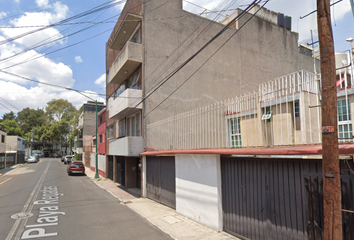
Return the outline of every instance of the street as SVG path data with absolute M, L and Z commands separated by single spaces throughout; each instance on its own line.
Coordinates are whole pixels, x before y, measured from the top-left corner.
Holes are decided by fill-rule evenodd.
M 0 239 L 12 240 L 17 239 L 98 239 L 171 239 L 170 237 L 158 229 L 136 213 L 124 205 L 106 191 L 100 188 L 89 178 L 85 175 L 68 176 L 66 172 L 67 166 L 55 158 L 42 158 L 40 162 L 33 164 L 25 164 L 10 171 L 0 177 Z

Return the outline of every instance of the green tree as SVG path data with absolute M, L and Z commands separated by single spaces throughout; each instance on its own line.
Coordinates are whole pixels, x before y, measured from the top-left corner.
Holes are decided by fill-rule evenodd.
M 71 103 L 66 100 L 62 99 L 53 99 L 47 103 L 45 110 L 47 115 L 50 122 L 50 126 L 47 131 L 43 137 L 50 138 L 53 140 L 59 140 L 60 144 L 60 153 L 61 153 L 63 142 L 68 143 L 70 138 L 69 134 L 71 133 L 71 129 L 73 128 L 74 120 L 77 111 L 75 107 Z
M 12 111 L 9 113 L 5 113 L 2 118 L 3 121 L 8 120 L 15 120 L 16 118 L 16 116 L 14 112 Z
M 1 126 L 2 125 L 7 128 L 6 129 L 7 135 L 16 136 L 24 137 L 24 133 L 17 123 L 16 120 L 5 120 L 1 122 Z
M 46 111 L 47 116 L 49 117 L 50 121 L 56 121 L 60 122 L 63 118 L 67 121 L 71 121 L 74 117 L 76 110 L 76 109 L 69 101 L 62 99 L 54 99 L 48 102 L 47 101 L 47 105 L 45 109 Z
M 16 119 L 19 125 L 24 132 L 27 133 L 31 131 L 31 129 L 42 125 L 45 124 L 47 118 L 45 112 L 41 109 L 36 109 L 38 110 L 27 108 L 26 108 L 19 112 L 18 111 L 18 115 Z

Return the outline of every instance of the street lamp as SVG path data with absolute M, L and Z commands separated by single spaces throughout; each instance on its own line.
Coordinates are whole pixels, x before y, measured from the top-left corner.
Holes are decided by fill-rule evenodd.
M 353 48 L 354 50 L 353 42 L 353 38 L 347 38 L 346 41 L 350 43 L 351 48 L 350 49 L 350 54 L 349 52 L 350 58 L 349 58 L 351 65 L 351 86 L 353 86 L 354 84 L 354 80 L 353 76 L 354 78 L 353 74 L 354 76 L 353 67 Z
M 82 95 L 92 100 L 93 101 L 95 101 L 95 110 L 96 118 L 95 116 L 96 130 L 96 146 L 95 163 L 95 178 L 99 178 L 98 171 L 98 145 L 97 138 L 98 132 L 97 115 L 97 99 L 95 100 L 87 96 L 81 92 L 77 91 L 75 91 Z

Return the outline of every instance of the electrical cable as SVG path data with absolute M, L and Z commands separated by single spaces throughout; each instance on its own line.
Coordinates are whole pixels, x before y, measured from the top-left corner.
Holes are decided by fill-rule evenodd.
M 269 0 L 268 1 L 264 1 L 266 2 L 253 14 L 252 14 L 250 18 L 233 33 L 224 44 L 223 44 L 207 59 L 199 68 L 195 70 L 191 76 L 186 79 L 183 83 L 170 94 L 161 102 L 154 108 L 148 113 L 144 116 L 146 117 L 147 116 L 163 103 L 179 89 L 189 80 L 208 62 L 227 42 L 245 26 L 255 15 L 259 11 L 260 11 Z
M 184 56 L 188 49 L 190 49 L 193 43 L 204 33 L 209 29 L 212 25 L 221 15 L 222 14 L 217 14 L 213 21 L 210 21 L 208 25 L 191 41 L 187 47 L 183 49 L 183 54 L 181 55 L 176 59 L 172 59 L 171 56 L 172 56 L 181 48 L 182 48 L 185 43 L 187 43 L 188 38 L 181 43 L 178 48 L 175 49 L 170 55 L 169 60 L 175 62 L 179 60 Z M 168 64 L 168 61 L 164 61 L 162 65 L 158 65 L 152 72 L 157 74 L 158 75 L 162 74 L 162 72 L 168 72 L 166 71 L 173 67 L 171 66 L 167 68 L 163 66 Z M 154 85 L 158 80 L 158 78 L 150 83 L 150 86 L 152 87 L 146 88 L 145 93 L 146 91 L 146 93 L 155 88 L 161 82 L 157 83 L 154 87 Z M 216 8 L 220 7 L 228 0 L 224 0 L 224 2 L 219 3 L 217 7 Z M 237 0 L 232 0 L 232 2 L 229 6 L 225 11 L 234 4 Z M 145 81 L 152 77 L 152 73 L 144 79 Z M 156 9 L 160 7 L 166 3 L 166 2 L 161 5 L 154 9 Z M 160 68 L 158 73 L 157 70 L 158 68 Z M 202 27 L 201 25 L 200 28 Z
M 0 103 L 1 105 L 10 111 L 13 111 L 4 105 L 4 104 Z
M 217 21 L 217 19 L 222 15 L 218 14 L 217 15 L 217 16 L 202 30 L 200 32 L 183 50 L 183 54 L 181 55 L 176 59 L 172 59 L 171 56 L 172 56 L 181 48 L 182 48 L 185 43 L 187 44 L 188 37 L 183 43 L 181 43 L 179 47 L 174 50 L 170 55 L 168 59 L 170 61 L 164 61 L 162 65 L 158 65 L 152 72 L 156 75 L 160 75 L 164 72 L 166 72 L 173 67 L 172 66 L 172 65 L 166 69 L 165 65 L 172 61 L 175 62 L 179 61 L 188 51 L 197 40 L 199 38 L 211 27 L 213 23 Z M 155 80 L 151 82 L 149 88 L 146 88 L 145 92 L 148 92 L 157 87 L 160 82 L 156 83 L 159 79 L 157 77 Z M 152 73 L 151 75 L 146 77 L 144 81 L 149 80 L 150 77 L 152 77 Z M 228 8 L 232 6 L 237 0 L 235 0 L 230 4 Z M 216 8 L 220 6 L 221 7 L 223 3 L 220 3 Z M 223 2 L 225 3 L 227 1 L 226 0 Z M 160 68 L 160 70 L 156 69 Z M 227 8 L 226 10 L 223 11 L 227 11 Z
M 243 16 L 251 9 L 255 7 L 260 0 L 254 0 L 242 13 L 237 16 L 232 20 L 220 31 L 213 37 L 201 48 L 188 59 L 178 67 L 166 77 L 165 78 L 153 91 L 146 96 L 128 112 L 122 117 L 118 120 L 120 120 L 127 116 L 138 106 L 147 99 L 155 92 L 164 84 L 169 80 L 178 72 L 185 66 L 201 52 L 230 27 L 235 21 Z M 149 114 L 165 101 L 166 101 L 169 96 L 170 96 L 176 91 L 195 74 L 198 70 L 202 68 L 207 61 L 211 59 L 216 53 L 218 51 L 237 33 L 238 33 L 241 28 L 253 18 L 253 16 L 268 2 L 266 2 L 252 15 L 250 19 L 249 19 L 238 29 L 235 32 L 220 48 L 205 61 L 201 67 L 200 67 L 186 80 L 173 92 L 151 111 L 147 114 L 143 117 L 145 117 Z
M 0 41 L 0 46 L 6 43 L 8 43 L 21 38 L 40 31 L 65 23 L 69 22 L 75 19 L 81 18 L 88 15 L 116 6 L 124 2 L 125 1 L 121 1 L 115 2 L 115 0 L 110 0 L 112 1 L 109 1 L 100 5 L 89 10 L 73 16 L 69 18 L 62 20 L 53 24 L 51 24 L 45 27 L 30 31 L 16 36 L 11 38 L 8 38 L 2 41 Z
M 16 109 L 20 111 L 20 109 L 19 109 L 4 99 L 5 98 L 0 97 L 0 99 L 1 99 L 9 105 Z
M 96 37 L 101 35 L 109 31 L 111 31 L 111 29 L 109 29 L 102 32 L 84 40 L 78 42 L 64 47 L 42 55 L 32 58 L 26 60 L 22 62 L 8 66 L 4 68 L 1 68 L 0 70 L 4 70 L 10 68 L 35 60 L 46 56 L 62 50 L 75 46 Z

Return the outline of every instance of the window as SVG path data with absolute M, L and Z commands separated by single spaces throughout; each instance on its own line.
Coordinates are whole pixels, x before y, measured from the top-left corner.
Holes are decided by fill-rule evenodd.
M 294 112 L 295 118 L 299 118 L 300 116 L 300 111 L 299 102 L 298 101 L 294 103 Z
M 126 88 L 135 89 L 141 89 L 140 78 L 141 69 L 140 68 L 132 74 L 127 80 Z
M 116 91 L 115 94 L 115 98 L 119 97 L 125 90 L 125 83 L 122 83 Z
M 351 121 L 350 104 L 349 99 L 346 100 L 345 99 L 337 101 L 338 121 L 338 141 L 341 142 L 352 142 L 353 140 L 352 124 Z
M 114 131 L 113 133 L 114 129 L 114 126 L 113 125 L 109 125 L 111 126 L 107 127 L 107 139 L 110 139 L 114 137 Z
M 96 139 L 93 139 L 93 146 L 96 146 Z
M 269 120 L 270 119 L 272 115 L 272 110 L 271 112 L 270 107 L 266 107 L 264 112 L 265 112 L 262 117 L 262 120 Z
M 129 136 L 141 136 L 141 114 L 140 112 L 132 116 L 126 118 L 126 135 Z
M 1 138 L 1 142 L 4 143 L 5 141 L 5 135 L 2 135 Z
M 102 143 L 102 135 L 99 135 L 99 143 Z
M 230 133 L 230 139 L 231 147 L 242 147 L 241 135 L 240 118 L 229 119 Z
M 131 40 L 131 42 L 137 43 L 141 44 L 141 34 L 140 25 L 139 28 L 135 33 Z
M 117 133 L 118 133 L 118 137 L 124 137 L 125 135 L 125 121 L 126 119 L 125 118 L 120 120 L 117 123 L 118 128 Z
M 99 124 L 101 124 L 103 120 L 102 117 L 102 115 L 100 115 L 99 118 Z

